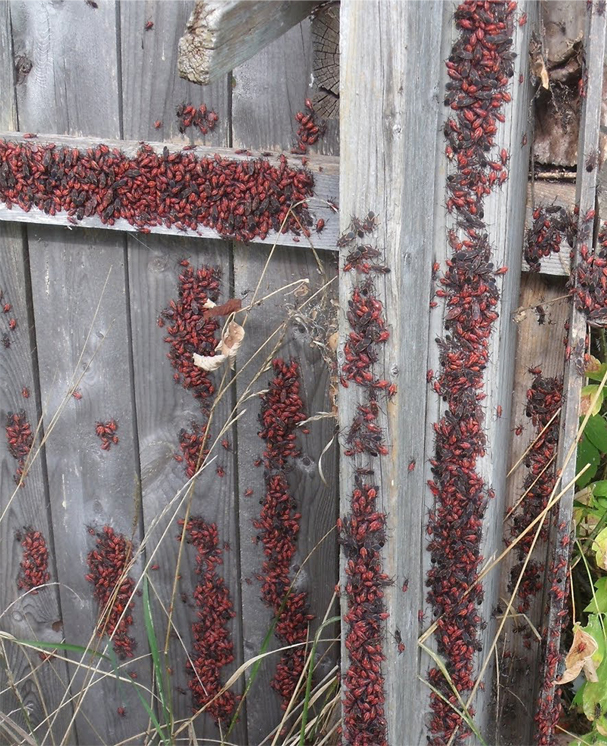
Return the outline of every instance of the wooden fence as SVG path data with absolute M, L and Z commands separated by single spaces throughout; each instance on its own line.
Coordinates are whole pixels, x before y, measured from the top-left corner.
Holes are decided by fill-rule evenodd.
M 201 416 L 193 395 L 174 381 L 164 330 L 156 325 L 161 312 L 178 295 L 181 260 L 221 271 L 220 302 L 235 296 L 244 304 L 268 297 L 248 315 L 237 380 L 215 411 L 212 439 L 230 419 L 237 396 L 266 389 L 273 372 L 258 373 L 272 355 L 299 360 L 306 412 L 330 412 L 329 371 L 319 348 L 320 312 L 327 313 L 330 289 L 304 310 L 284 334 L 280 328 L 301 302 L 301 284 L 307 280 L 307 298 L 335 276 L 336 263 L 329 253 L 318 257 L 302 247 L 276 248 L 214 240 L 6 223 L 0 224 L 0 285 L 17 326 L 9 349 L 1 349 L 0 418 L 24 410 L 33 429 L 42 416 L 38 442 L 45 441 L 22 486 L 14 495 L 16 466 L 4 437 L 0 445 L 2 580 L 0 591 L 3 630 L 22 640 L 62 641 L 86 646 L 94 630 L 99 608 L 87 579 L 87 556 L 96 543 L 86 528 L 109 526 L 139 542 L 149 534 L 145 557 L 151 578 L 153 618 L 159 635 L 164 635 L 179 547 L 177 518 L 183 516 L 184 467 L 173 458 L 180 454 L 179 432 Z M 311 23 L 303 23 L 219 82 L 202 89 L 177 77 L 177 44 L 192 8 L 189 2 L 99 2 L 97 8 L 82 2 L 0 3 L 0 129 L 84 135 L 97 140 L 116 138 L 288 152 L 295 140 L 295 113 L 304 107 L 312 63 Z M 253 466 L 265 446 L 258 436 L 260 400 L 254 396 L 239 408 L 239 417 L 223 436 L 231 450 L 216 446 L 212 465 L 198 478 L 190 513 L 216 523 L 225 549 L 222 571 L 237 613 L 230 625 L 236 656 L 225 677 L 260 650 L 273 614 L 261 601 L 257 575 L 263 561 L 262 547 L 252 542 L 264 492 L 263 470 Z M 4 688 L 0 709 L 23 723 L 23 708 L 34 726 L 47 718 L 57 744 L 66 732 L 70 743 L 116 743 L 146 730 L 149 719 L 132 687 L 100 675 L 72 721 L 85 671 L 72 672 L 59 658 L 43 663 L 34 650 L 27 659 L 13 644 L 2 643 L 22 701 Z M 324 482 L 316 465 L 335 432 L 333 419 L 312 421 L 290 478 L 303 515 L 294 565 L 299 565 L 335 524 L 337 513 L 334 446 L 323 457 Z M 192 709 L 184 649 L 192 653 L 191 624 L 196 621 L 194 551 L 185 547 L 172 619 L 182 639 L 169 638 L 174 720 L 190 717 Z M 276 660 L 265 663 L 230 740 L 237 743 L 259 743 L 281 719 L 280 698 L 268 688 Z M 15 535 L 30 526 L 41 532 L 49 544 L 51 584 L 36 595 L 22 595 L 16 585 L 23 553 Z M 337 548 L 334 535 L 319 546 L 301 572 L 303 586 L 312 590 L 311 613 L 321 620 L 331 601 L 337 577 Z M 180 104 L 205 102 L 220 115 L 216 129 L 202 141 L 179 134 L 175 110 Z M 136 599 L 132 632 L 137 641 L 136 659 L 122 667 L 149 684 L 152 676 L 140 599 Z M 104 452 L 95 433 L 96 421 L 117 421 L 119 444 Z M 333 126 L 318 146 L 318 152 L 338 154 L 338 139 Z M 200 737 L 217 737 L 213 720 L 205 715 L 196 726 Z M 45 744 L 50 737 L 45 724 L 36 732 Z M 324 670 L 336 663 L 335 645 Z M 252 363 L 240 372 L 241 362 L 253 357 Z M 82 398 L 69 396 L 75 386 Z
M 193 548 L 177 542 L 179 517 L 198 516 L 216 525 L 224 556 L 221 570 L 236 613 L 229 623 L 235 660 L 222 671 L 223 680 L 262 649 L 273 615 L 261 598 L 260 570 L 265 557 L 257 526 L 268 475 L 258 466 L 265 443 L 259 436 L 260 397 L 273 375 L 267 364 L 274 357 L 298 361 L 309 433 L 300 432 L 301 452 L 293 461 L 288 484 L 302 515 L 292 575 L 298 570 L 296 588 L 308 590 L 313 636 L 326 614 L 338 614 L 335 583 L 344 591 L 349 579 L 345 550 L 339 567 L 336 518 L 350 514 L 357 478 L 372 467 L 386 532 L 378 552 L 389 580 L 383 599 L 387 619 L 381 644 L 388 743 L 424 744 L 432 725 L 428 670 L 435 665 L 436 649 L 426 580 L 437 559 L 426 550 L 436 502 L 426 484 L 433 479 L 437 426 L 448 413 L 446 398 L 432 390 L 442 364 L 438 340 L 445 336 L 445 300 L 434 293 L 453 253 L 445 238 L 455 219 L 445 210 L 447 180 L 456 166 L 444 155 L 446 65 L 457 35 L 453 2 L 421 2 L 341 2 L 340 123 L 332 119 L 306 163 L 317 179 L 310 211 L 327 225 L 309 241 L 291 234 L 246 244 L 220 239 L 212 230 L 186 231 L 158 227 L 141 234 L 123 221 L 106 230 L 95 216 L 74 227 L 66 216 L 0 206 L 0 289 L 9 308 L 0 318 L 9 346 L 0 350 L 0 418 L 24 412 L 36 435 L 26 478 L 17 490 L 12 442 L 0 439 L 0 556 L 2 560 L 0 711 L 39 735 L 40 743 L 136 743 L 151 726 L 132 681 L 152 682 L 152 665 L 141 597 L 136 596 L 131 633 L 137 644 L 134 659 L 120 664 L 121 682 L 107 662 L 73 666 L 77 651 L 48 660 L 9 639 L 88 645 L 99 615 L 86 559 L 105 525 L 144 547 L 131 576 L 148 579 L 153 623 L 169 665 L 172 717 L 178 726 L 193 714 L 185 652 L 193 652 L 194 592 L 199 579 Z M 302 157 L 288 153 L 297 138 L 295 115 L 314 91 L 313 26 L 308 18 L 218 81 L 201 89 L 177 77 L 177 44 L 191 10 L 191 2 L 97 0 L 6 2 L 0 2 L 0 132 L 17 142 L 62 143 L 83 148 L 100 141 L 133 153 L 141 140 L 173 151 L 195 144 L 194 154 L 250 158 L 239 151 L 287 153 L 290 164 L 302 165 Z M 482 401 L 487 449 L 475 469 L 494 494 L 482 519 L 483 591 L 478 597 L 480 655 L 474 662 L 479 685 L 462 693 L 487 743 L 532 743 L 535 707 L 545 677 L 552 697 L 554 676 L 544 673 L 542 641 L 522 630 L 511 603 L 513 554 L 498 563 L 508 531 L 506 517 L 520 502 L 522 477 L 508 473 L 534 438 L 534 427 L 524 415 L 532 368 L 566 380 L 559 467 L 564 467 L 563 485 L 574 476 L 566 459 L 577 424 L 580 371 L 563 357 L 563 323 L 569 320 L 571 346 L 585 337 L 585 320 L 564 301 L 569 264 L 562 254 L 543 261 L 541 274 L 527 274 L 521 250 L 533 206 L 558 202 L 573 208 L 573 188 L 536 183 L 528 194 L 529 156 L 533 138 L 529 43 L 540 22 L 540 3 L 519 0 L 511 36 L 516 62 L 496 147 L 507 151 L 508 179 L 483 202 L 485 224 L 499 280 L 499 315 L 491 329 Z M 212 412 L 211 439 L 218 438 L 208 466 L 197 478 L 190 507 L 179 437 L 201 419 L 200 405 L 170 365 L 166 323 L 186 268 L 215 267 L 222 273 L 218 303 L 235 298 L 250 306 L 234 373 L 213 373 L 216 388 L 232 381 Z M 387 268 L 373 285 L 390 334 L 376 367 L 396 391 L 377 410 L 388 454 L 337 459 L 360 407 L 370 405 L 364 386 L 339 387 L 332 358 L 344 366 L 349 328 L 345 312 L 362 278 L 338 270 L 337 236 L 370 211 L 377 216 L 372 233 Z M 264 661 L 226 743 L 260 745 L 281 720 L 281 699 L 270 688 L 277 656 Z M 586 34 L 588 79 L 579 153 L 597 149 L 605 33 L 603 15 L 590 5 Z M 50 547 L 50 582 L 35 594 L 18 587 L 27 528 L 40 531 Z M 349 599 L 342 593 L 341 650 L 338 625 L 326 627 L 318 678 L 341 672 L 350 687 Z M 202 139 L 179 133 L 175 112 L 180 103 L 203 101 L 219 114 L 218 126 Z M 533 557 L 547 569 L 558 545 L 570 528 L 572 493 L 568 489 L 548 542 L 540 542 Z M 561 610 L 545 586 L 527 613 L 532 625 L 543 632 L 547 604 L 552 624 Z M 577 200 L 589 211 L 596 186 L 596 169 L 580 169 Z M 200 744 L 219 738 L 212 716 L 204 713 L 194 724 Z M 103 450 L 95 425 L 115 419 L 119 442 Z M 240 695 L 252 669 L 233 688 Z

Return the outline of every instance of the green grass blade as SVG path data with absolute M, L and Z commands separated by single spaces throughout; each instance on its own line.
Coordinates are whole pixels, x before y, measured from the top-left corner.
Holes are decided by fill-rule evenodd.
M 252 666 L 250 675 L 243 694 L 239 701 L 235 712 L 231 720 L 226 734 L 226 738 L 228 737 L 236 724 L 242 706 L 255 680 L 262 661 L 258 660 Z M 260 649 L 260 655 L 266 652 L 268 647 L 275 627 L 278 619 L 277 615 L 273 620 L 265 636 Z
M 309 700 L 310 700 L 315 657 L 321 633 L 325 627 L 331 624 L 339 622 L 341 618 L 340 616 L 335 616 L 328 619 L 320 625 L 316 633 L 308 662 L 308 668 L 305 695 L 304 699 L 301 724 L 299 746 L 305 746 L 305 732 L 308 719 Z
M 155 714 L 149 704 L 143 696 L 138 687 L 134 686 L 134 688 L 139 698 L 141 703 L 148 715 L 154 727 L 161 742 L 165 746 L 171 746 L 171 741 L 166 735 Z
M 461 711 L 450 702 L 442 693 L 426 680 L 421 677 L 419 677 L 421 681 L 429 687 L 433 693 L 447 704 L 466 724 L 475 735 L 482 746 L 487 746 L 478 729 L 468 713 L 467 713 L 465 709 Z
M 66 643 L 39 641 L 31 641 L 14 639 L 13 642 L 27 646 L 44 650 L 61 650 L 70 652 L 74 652 L 82 654 L 88 654 L 102 659 L 111 662 L 111 659 L 106 655 L 94 650 L 78 645 Z M 6 638 L 10 641 L 10 638 Z
M 133 688 L 137 694 L 145 710 L 153 724 L 162 743 L 167 746 L 171 746 L 170 742 L 152 709 L 141 693 L 138 687 L 132 679 L 128 678 L 128 680 L 122 677 L 119 670 L 118 660 L 114 650 L 110 648 L 109 654 L 118 685 L 118 689 L 122 694 L 124 682 L 129 683 Z
M 148 580 L 146 576 L 143 581 L 143 609 L 145 629 L 150 648 L 155 676 L 158 688 L 158 693 L 162 708 L 166 724 L 171 722 L 170 711 L 167 701 L 165 688 L 164 671 L 160 656 L 157 639 L 154 628 L 151 609 Z

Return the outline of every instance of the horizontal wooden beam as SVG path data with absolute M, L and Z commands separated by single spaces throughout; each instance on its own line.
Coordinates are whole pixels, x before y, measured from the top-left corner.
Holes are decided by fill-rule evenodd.
M 312 245 L 317 249 L 335 250 L 339 227 L 339 216 L 329 203 L 338 206 L 339 180 L 339 158 L 332 156 L 311 156 L 307 158 L 298 155 L 284 154 L 289 167 L 295 169 L 306 168 L 314 177 L 314 195 L 308 201 L 309 211 L 313 221 L 312 233 L 310 238 L 289 233 L 280 234 L 272 231 L 263 239 L 257 236 L 251 242 L 305 247 Z M 27 212 L 14 205 L 10 208 L 0 200 L 0 221 L 7 221 L 65 226 L 69 228 L 96 228 L 134 232 L 142 231 L 124 219 L 117 219 L 112 226 L 103 222 L 99 216 L 95 215 L 78 220 L 64 212 L 51 215 L 33 207 Z M 53 144 L 85 151 L 101 144 L 98 139 L 56 135 L 37 135 L 33 138 L 17 132 L 0 132 L 0 140 L 40 145 Z M 233 149 L 198 146 L 187 151 L 197 158 L 212 158 L 217 155 L 223 159 L 247 161 L 262 159 L 273 165 L 278 165 L 282 154 L 268 151 L 237 151 Z M 150 146 L 156 153 L 162 154 L 165 148 L 171 153 L 181 152 L 182 148 L 176 144 L 115 140 L 103 140 L 102 144 L 111 149 L 119 149 L 125 156 L 134 157 L 142 145 Z M 196 230 L 180 229 L 163 225 L 148 226 L 150 233 L 196 237 L 230 239 L 230 235 L 220 234 L 215 230 L 201 225 Z M 320 233 L 313 228 L 323 219 L 325 226 Z
M 312 155 L 308 157 L 284 153 L 291 168 L 307 168 L 314 176 L 314 196 L 309 203 L 314 224 L 323 219 L 326 225 L 320 234 L 313 231 L 310 239 L 288 233 L 279 235 L 273 231 L 264 239 L 257 237 L 253 239 L 253 243 L 277 243 L 284 246 L 306 246 L 312 243 L 315 249 L 336 250 L 339 217 L 326 201 L 338 206 L 339 184 L 339 158 L 335 156 Z M 14 205 L 10 209 L 0 201 L 0 221 L 7 221 L 65 226 L 69 228 L 97 228 L 138 232 L 138 228 L 121 219 L 109 226 L 96 215 L 72 223 L 65 212 L 51 216 L 34 207 L 27 213 Z M 533 199 L 540 204 L 561 204 L 569 209 L 574 208 L 575 186 L 561 183 L 535 182 L 533 190 L 529 184 L 527 199 L 527 226 L 532 223 Z M 59 135 L 37 135 L 33 139 L 18 132 L 0 132 L 0 140 L 45 144 L 52 143 L 84 151 L 101 143 L 96 139 Z M 276 166 L 282 153 L 267 151 L 243 151 L 227 148 L 216 148 L 197 146 L 189 151 L 199 158 L 219 156 L 224 159 L 243 160 L 264 159 Z M 569 251 L 564 247 L 561 253 L 542 259 L 541 275 L 569 276 Z M 213 229 L 201 226 L 195 231 L 160 225 L 150 227 L 149 232 L 159 234 L 209 238 L 226 238 Z M 142 141 L 104 140 L 103 144 L 111 149 L 118 148 L 127 156 L 134 156 L 143 143 Z M 170 153 L 179 152 L 183 148 L 173 143 L 150 142 L 145 144 L 151 146 L 160 155 L 166 147 Z M 528 271 L 527 263 L 523 263 L 523 272 Z
M 218 79 L 252 57 L 264 47 L 308 16 L 317 2 L 284 0 L 280 2 L 263 0 L 198 0 L 187 24 L 185 35 L 180 39 L 178 65 L 180 76 L 192 82 L 206 85 Z

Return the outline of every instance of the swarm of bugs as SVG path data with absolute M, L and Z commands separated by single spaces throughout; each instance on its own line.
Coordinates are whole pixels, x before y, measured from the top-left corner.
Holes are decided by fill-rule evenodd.
M 4 295 L 4 291 L 0 287 L 0 310 L 2 311 L 2 315 L 0 318 L 0 326 L 4 327 L 5 331 L 1 332 L 1 337 L 3 348 L 9 349 L 12 341 L 11 336 L 14 333 L 18 326 L 17 321 L 12 314 L 13 308 L 12 304 L 8 301 Z
M 213 355 L 217 342 L 216 335 L 219 325 L 217 318 L 206 316 L 204 307 L 208 300 L 214 302 L 218 299 L 221 279 L 219 269 L 203 266 L 196 269 L 184 258 L 180 264 L 178 299 L 170 301 L 169 305 L 161 312 L 160 318 L 166 331 L 165 342 L 171 346 L 167 355 L 174 370 L 174 380 L 190 391 L 201 408 L 201 413 L 206 417 L 215 388 L 210 373 L 194 365 L 192 354 Z M 175 459 L 183 463 L 186 474 L 190 479 L 198 469 L 201 446 L 208 441 L 206 424 L 192 420 L 190 431 L 184 428 L 179 432 L 180 454 L 175 455 Z
M 222 693 L 221 670 L 234 661 L 234 647 L 228 627 L 229 622 L 235 615 L 229 592 L 224 580 L 217 574 L 217 567 L 223 563 L 223 557 L 219 542 L 217 526 L 206 522 L 200 517 L 191 517 L 186 526 L 187 542 L 196 548 L 196 573 L 199 577 L 193 596 L 196 606 L 197 621 L 192 624 L 193 653 L 186 666 L 190 674 L 189 686 L 193 697 L 193 705 L 196 710 L 208 704 L 207 711 L 216 724 L 228 725 L 238 700 L 230 690 Z M 183 527 L 184 521 L 180 520 L 179 525 Z M 176 538 L 181 539 L 181 534 Z
M 99 607 L 98 633 L 113 636 L 112 643 L 116 655 L 122 660 L 133 657 L 136 642 L 128 633 L 133 623 L 132 611 L 134 607 L 134 601 L 130 600 L 135 587 L 135 581 L 129 576 L 123 577 L 127 565 L 132 556 L 133 547 L 129 539 L 118 533 L 111 526 L 104 526 L 100 532 L 96 534 L 96 547 L 88 553 L 87 560 L 89 571 L 85 579 L 94 586 L 94 595 Z M 111 598 L 113 603 L 107 612 L 106 608 Z
M 194 365 L 192 354 L 213 355 L 217 344 L 216 334 L 219 327 L 217 319 L 205 315 L 205 303 L 209 300 L 216 303 L 219 295 L 221 275 L 219 269 L 205 266 L 195 269 L 185 258 L 181 263 L 179 278 L 178 299 L 170 301 L 169 305 L 161 313 L 161 317 L 165 322 L 166 334 L 164 341 L 171 346 L 167 355 L 175 371 L 174 379 L 190 392 L 203 408 L 210 406 L 209 401 L 215 392 L 210 373 Z
M 276 614 L 283 608 L 273 632 L 283 646 L 306 642 L 309 624 L 313 617 L 308 610 L 308 593 L 304 591 L 293 591 L 284 599 L 290 585 L 291 566 L 297 549 L 297 537 L 300 527 L 301 516 L 291 492 L 288 477 L 289 465 L 302 454 L 296 440 L 296 431 L 308 431 L 298 426 L 306 417 L 300 391 L 299 364 L 294 360 L 287 361 L 276 357 L 272 362 L 273 377 L 261 399 L 259 436 L 265 443 L 263 455 L 265 490 L 260 517 L 254 521 L 254 527 L 258 532 L 258 539 L 263 546 L 265 558 L 258 578 L 262 584 L 261 596 L 265 604 Z M 288 706 L 305 664 L 306 656 L 305 645 L 282 652 L 271 685 L 281 697 L 283 710 Z
M 432 746 L 460 742 L 470 734 L 456 711 L 458 700 L 452 686 L 462 695 L 474 688 L 475 656 L 480 647 L 479 632 L 484 623 L 476 609 L 484 594 L 478 579 L 482 521 L 491 492 L 476 469 L 478 460 L 485 455 L 484 414 L 480 404 L 484 396 L 484 371 L 488 362 L 489 340 L 497 314 L 499 293 L 495 279 L 507 269 L 495 270 L 484 220 L 484 198 L 507 181 L 509 153 L 495 144 L 498 125 L 505 121 L 504 106 L 512 99 L 507 87 L 514 72 L 512 38 L 515 2 L 485 2 L 481 0 L 465 0 L 455 9 L 454 20 L 459 33 L 446 64 L 449 78 L 445 103 L 451 110 L 445 125 L 446 155 L 453 166 L 446 183 L 448 213 L 452 213 L 456 228 L 448 233 L 452 254 L 435 296 L 445 299 L 445 336 L 438 341 L 441 370 L 436 373 L 433 387 L 446 402 L 445 413 L 434 426 L 436 452 L 432 464 L 433 479 L 428 483 L 436 502 L 427 526 L 432 565 L 427 577 L 428 599 L 437 618 L 437 647 L 452 681 L 448 682 L 438 667 L 429 671 L 429 680 L 438 693 L 432 692 L 428 742 Z
M 102 144 L 83 150 L 48 143 L 0 141 L 0 201 L 10 208 L 14 205 L 25 211 L 36 208 L 50 215 L 67 213 L 68 222 L 76 223 L 86 217 L 97 216 L 103 224 L 112 225 L 121 218 L 142 232 L 149 232 L 150 226 L 163 225 L 181 230 L 195 230 L 204 226 L 242 241 L 249 241 L 257 236 L 265 238 L 270 231 L 289 231 L 296 236 L 310 236 L 313 222 L 304 200 L 313 195 L 313 177 L 308 170 L 290 168 L 285 155 L 280 156 L 278 166 L 264 159 L 227 159 L 219 155 L 198 157 L 190 149 L 172 152 L 165 146 L 160 154 L 147 144 L 142 144 L 135 156 L 129 157 L 119 150 Z M 289 213 L 291 204 L 299 205 Z
M 200 409 L 203 421 L 191 420 L 190 429 L 182 428 L 179 433 L 180 453 L 173 457 L 182 463 L 187 477 L 192 478 L 209 453 L 208 415 L 215 388 L 211 374 L 193 364 L 193 353 L 213 356 L 217 342 L 216 335 L 219 328 L 218 314 L 207 313 L 206 301 L 216 302 L 219 295 L 221 275 L 218 269 L 206 266 L 194 268 L 187 259 L 181 259 L 180 266 L 178 296 L 160 313 L 159 326 L 167 331 L 163 341 L 171 347 L 167 355 L 174 370 L 173 379 L 192 394 Z M 226 582 L 217 574 L 217 566 L 224 561 L 216 524 L 208 523 L 201 517 L 191 517 L 186 526 L 186 541 L 196 548 L 196 570 L 199 580 L 193 595 L 197 610 L 197 620 L 192 626 L 194 645 L 191 659 L 186 664 L 195 709 L 205 706 L 216 724 L 226 725 L 230 720 L 237 702 L 235 695 L 231 691 L 222 692 L 221 671 L 234 660 L 233 644 L 228 628 L 229 620 L 235 615 Z M 224 439 L 221 444 L 228 451 L 231 447 L 230 440 Z M 217 472 L 220 477 L 225 473 L 223 467 L 217 466 Z M 178 523 L 183 529 L 184 521 L 179 519 Z
M 174 459 L 183 463 L 185 472 L 188 479 L 192 478 L 200 466 L 199 459 L 203 459 L 209 454 L 208 444 L 207 427 L 194 420 L 191 423 L 191 430 L 182 428 L 179 433 L 179 442 L 181 454 L 175 454 Z
M 321 137 L 324 131 L 324 126 L 316 122 L 316 116 L 312 102 L 306 98 L 305 105 L 306 111 L 297 112 L 295 118 L 299 125 L 297 132 L 298 141 L 296 146 L 290 150 L 295 154 L 306 154 L 308 147 L 316 143 L 319 137 Z
M 361 400 L 345 436 L 344 456 L 356 459 L 364 458 L 365 466 L 357 466 L 350 504 L 350 514 L 338 520 L 339 540 L 343 547 L 346 560 L 346 582 L 344 590 L 347 600 L 345 643 L 350 663 L 344 678 L 343 723 L 344 743 L 384 746 L 387 742 L 387 727 L 384 708 L 385 696 L 382 668 L 385 621 L 388 615 L 384 600 L 384 588 L 391 582 L 382 569 L 381 549 L 385 542 L 386 515 L 380 510 L 378 488 L 373 482 L 374 460 L 389 453 L 380 424 L 380 397 L 393 397 L 397 387 L 379 374 L 378 367 L 381 357 L 381 347 L 389 340 L 383 305 L 377 296 L 374 279 L 390 271 L 381 261 L 382 251 L 371 244 L 369 237 L 378 223 L 375 214 L 370 210 L 365 218 L 352 217 L 349 228 L 338 238 L 337 246 L 347 250 L 342 268 L 343 272 L 352 272 L 357 281 L 353 287 L 346 314 L 349 329 L 344 346 L 344 361 L 340 371 L 340 380 L 343 387 L 357 386 L 361 393 Z M 406 646 L 400 639 L 399 650 Z
M 17 467 L 14 477 L 16 484 L 20 482 L 24 472 L 25 465 L 33 443 L 34 436 L 27 418 L 25 411 L 22 410 L 17 413 L 9 412 L 7 416 L 5 429 L 8 447 L 10 455 L 17 461 Z
M 563 207 L 556 205 L 550 205 L 543 207 L 537 206 L 533 212 L 533 225 L 527 230 L 524 247 L 524 257 L 531 272 L 539 272 L 541 267 L 541 260 L 553 253 L 559 253 L 563 238 L 566 237 L 572 247 L 575 237 L 574 224 L 571 214 Z
M 111 446 L 118 444 L 119 438 L 116 434 L 118 427 L 117 422 L 113 419 L 106 422 L 98 421 L 96 422 L 95 431 L 101 442 L 101 448 L 104 450 L 110 450 Z
M 580 221 L 580 226 L 578 239 L 579 251 L 579 258 L 578 263 L 570 281 L 570 291 L 577 309 L 586 315 L 588 323 L 592 326 L 603 327 L 607 325 L 607 223 L 603 223 L 599 232 L 597 249 L 594 253 L 588 248 L 592 238 L 592 226 L 595 215 L 592 209 Z
M 20 572 L 17 581 L 17 587 L 22 590 L 26 590 L 36 594 L 35 588 L 46 583 L 50 580 L 50 573 L 48 569 L 48 551 L 46 542 L 41 532 L 30 527 L 24 529 L 23 533 L 17 532 L 16 538 L 20 542 L 23 554 L 20 566 Z
M 559 416 L 554 417 L 561 406 L 563 383 L 562 379 L 543 377 L 539 368 L 529 370 L 534 377 L 531 385 L 527 392 L 526 416 L 531 419 L 536 431 L 533 448 L 528 453 L 525 462 L 528 473 L 523 484 L 524 500 L 511 518 L 510 535 L 514 539 L 524 532 L 528 527 L 546 508 L 556 480 L 556 454 L 558 446 L 559 428 Z M 542 589 L 541 576 L 544 568 L 532 559 L 528 564 L 518 591 L 519 603 L 517 611 L 524 614 L 529 610 L 532 598 Z M 525 559 L 531 549 L 534 534 L 530 532 L 523 537 L 516 547 L 518 563 L 512 570 L 512 578 L 509 592 L 513 591 L 514 585 L 518 579 Z M 545 524 L 541 529 L 540 538 L 545 541 L 548 537 L 548 529 Z
M 177 107 L 177 116 L 179 124 L 179 130 L 182 134 L 191 126 L 197 127 L 204 136 L 214 129 L 219 118 L 215 111 L 209 110 L 204 103 L 197 108 L 190 104 L 182 104 Z

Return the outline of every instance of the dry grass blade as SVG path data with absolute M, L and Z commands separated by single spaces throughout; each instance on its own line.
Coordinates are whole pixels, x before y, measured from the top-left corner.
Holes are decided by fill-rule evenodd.
M 581 470 L 555 498 L 554 496 L 561 481 L 561 476 L 571 460 L 575 456 L 578 444 L 589 420 L 594 406 L 598 400 L 607 381 L 607 370 L 593 397 L 589 407 L 566 454 L 559 474 L 556 480 L 546 509 L 539 515 L 542 519 L 538 526 L 509 599 L 506 610 L 497 630 L 485 660 L 482 665 L 473 688 L 466 702 L 466 713 L 470 706 L 481 683 L 502 632 L 515 600 L 525 572 L 540 534 L 543 523 L 553 507 L 563 496 L 571 491 L 581 475 L 588 469 L 589 463 Z M 455 732 L 450 739 L 449 746 L 455 737 Z
M 8 736 L 12 738 L 12 744 L 22 743 L 27 744 L 30 746 L 39 746 L 37 741 L 20 727 L 17 723 L 4 713 L 0 712 L 0 728 L 4 729 Z

